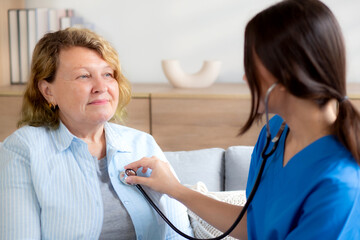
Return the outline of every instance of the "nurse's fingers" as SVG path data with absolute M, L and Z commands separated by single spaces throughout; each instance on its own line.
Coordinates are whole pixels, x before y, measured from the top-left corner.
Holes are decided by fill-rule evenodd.
M 141 167 L 146 168 L 150 168 L 152 171 L 149 177 L 130 176 L 126 178 L 126 182 L 130 184 L 139 184 L 147 186 L 151 188 L 156 191 L 164 193 L 169 193 L 173 187 L 180 183 L 178 180 L 173 174 L 170 167 L 169 163 L 162 161 L 155 157 L 150 158 L 144 158 L 138 161 L 124 167 L 127 168 L 137 169 Z
M 136 171 L 140 168 L 142 167 L 143 168 L 142 172 L 145 173 L 149 168 L 152 169 L 153 164 L 154 166 L 154 160 L 155 162 L 157 158 L 154 156 L 150 158 L 146 157 L 144 157 L 137 161 L 131 163 L 123 167 L 126 169 L 132 169 Z
M 149 181 L 151 181 L 151 179 L 147 177 L 135 176 L 128 176 L 125 181 L 127 181 L 125 182 L 131 185 L 135 185 L 138 184 L 150 187 Z

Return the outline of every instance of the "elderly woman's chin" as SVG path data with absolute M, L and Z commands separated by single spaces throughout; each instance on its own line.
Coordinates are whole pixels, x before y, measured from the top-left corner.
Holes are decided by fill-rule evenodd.
M 94 115 L 96 116 L 92 116 L 92 119 L 95 119 L 93 120 L 99 123 L 103 123 L 103 124 L 108 121 L 114 116 L 114 112 L 110 112 L 112 113 L 99 113 Z
M 115 110 L 111 109 L 106 109 L 108 110 L 102 109 L 101 110 L 93 111 L 89 111 L 86 115 L 87 121 L 89 121 L 93 122 L 97 124 L 103 124 L 108 121 L 114 116 L 115 112 Z

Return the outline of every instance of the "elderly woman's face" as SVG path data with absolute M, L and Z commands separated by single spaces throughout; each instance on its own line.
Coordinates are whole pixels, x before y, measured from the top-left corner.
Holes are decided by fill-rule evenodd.
M 59 57 L 59 64 L 54 81 L 50 86 L 51 93 L 53 97 L 53 103 L 59 106 L 60 118 L 65 125 L 69 126 L 92 126 L 102 124 L 110 119 L 114 114 L 117 107 L 119 95 L 118 83 L 114 76 L 114 71 L 101 57 L 96 51 L 81 47 L 70 47 L 72 48 L 61 50 Z

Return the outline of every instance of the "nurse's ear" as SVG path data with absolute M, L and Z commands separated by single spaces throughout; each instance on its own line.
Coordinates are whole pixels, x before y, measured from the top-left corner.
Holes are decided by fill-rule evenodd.
M 247 83 L 248 83 L 246 75 L 247 74 L 243 74 L 243 79 L 242 77 L 243 81 L 245 81 Z
M 43 79 L 38 82 L 38 86 L 39 90 L 43 96 L 47 101 L 49 103 L 53 104 L 55 107 L 56 103 L 55 98 L 52 91 L 52 84 Z

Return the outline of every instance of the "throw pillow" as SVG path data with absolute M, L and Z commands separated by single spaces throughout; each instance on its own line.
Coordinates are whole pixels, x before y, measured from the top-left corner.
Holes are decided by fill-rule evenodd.
M 192 186 L 188 186 L 188 187 L 205 195 L 224 202 L 236 205 L 244 206 L 246 202 L 246 196 L 245 191 L 231 191 L 213 192 L 209 192 L 206 186 L 203 182 L 199 182 Z M 191 225 L 193 229 L 195 237 L 205 239 L 209 238 L 213 238 L 222 234 L 223 233 L 205 221 L 190 210 L 188 208 L 188 213 Z M 223 239 L 231 240 L 236 239 L 232 237 L 228 236 Z

